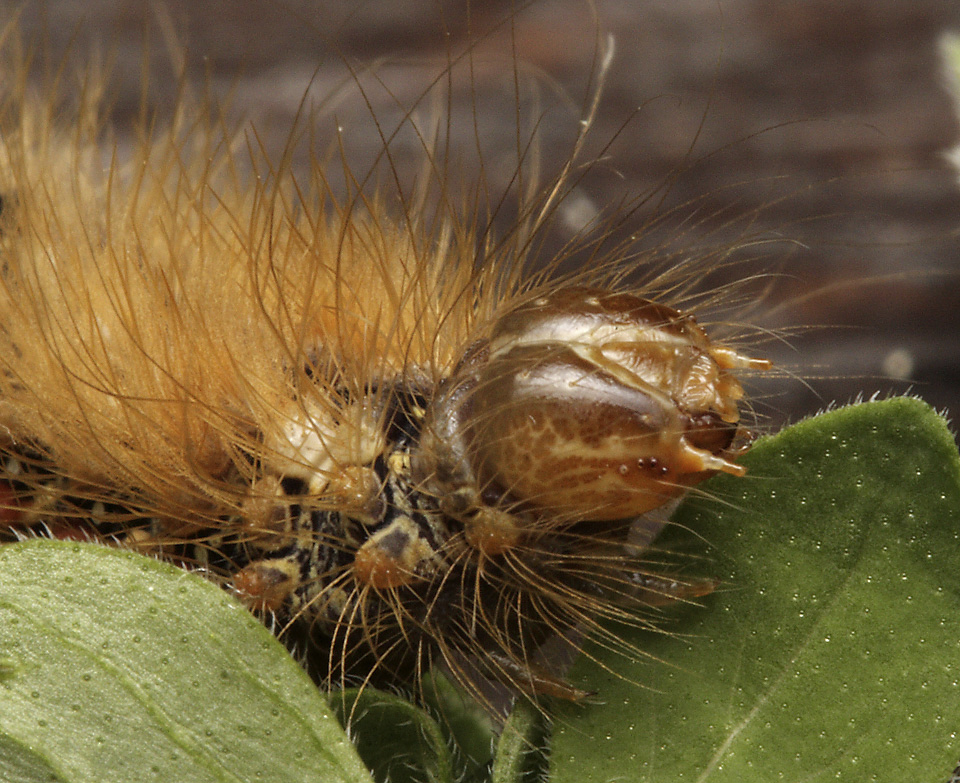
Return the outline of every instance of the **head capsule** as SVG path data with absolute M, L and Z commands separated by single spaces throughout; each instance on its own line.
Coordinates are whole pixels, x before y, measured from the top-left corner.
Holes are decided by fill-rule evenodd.
M 713 345 L 692 316 L 635 295 L 584 287 L 565 287 L 524 304 L 498 318 L 488 339 L 472 347 L 428 414 L 425 457 L 439 495 L 459 495 L 464 506 L 489 501 L 502 506 L 504 501 L 562 520 L 613 520 L 639 515 L 661 505 L 717 471 L 742 475 L 743 469 L 730 460 L 740 417 L 738 404 L 744 394 L 734 369 L 767 370 L 770 362 L 746 358 L 728 347 Z

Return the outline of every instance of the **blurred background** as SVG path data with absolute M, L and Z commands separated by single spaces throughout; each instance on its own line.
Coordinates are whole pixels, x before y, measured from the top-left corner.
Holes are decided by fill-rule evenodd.
M 151 101 L 170 109 L 177 89 L 169 32 L 183 45 L 189 78 L 230 102 L 231 112 L 252 122 L 259 141 L 273 155 L 281 154 L 298 111 L 315 115 L 319 146 L 342 143 L 346 159 L 358 173 L 375 167 L 387 136 L 393 166 L 404 183 L 421 168 L 421 141 L 402 120 L 412 108 L 419 127 L 449 138 L 450 176 L 469 189 L 482 180 L 493 201 L 507 194 L 498 222 L 511 225 L 518 148 L 537 125 L 542 182 L 557 174 L 572 152 L 600 70 L 597 60 L 611 39 L 615 48 L 593 126 L 574 172 L 574 184 L 540 250 L 546 259 L 592 220 L 618 213 L 613 240 L 636 236 L 636 250 L 659 256 L 737 258 L 740 262 L 711 276 L 704 286 L 759 273 L 764 296 L 745 315 L 751 322 L 789 335 L 758 349 L 796 379 L 773 378 L 759 389 L 760 411 L 774 426 L 858 397 L 911 391 L 960 417 L 960 187 L 944 155 L 960 134 L 939 58 L 938 41 L 945 29 L 960 28 L 960 5 L 934 0 L 601 0 L 594 9 L 586 0 L 542 0 L 534 3 L 452 0 L 357 1 L 177 0 L 52 0 L 30 3 L 0 1 L 4 20 L 19 13 L 23 30 L 44 35 L 52 52 L 88 52 L 91 40 L 115 56 L 111 97 L 119 139 L 138 109 L 146 39 L 152 73 Z M 471 52 L 444 77 L 445 67 L 468 48 Z M 311 165 L 300 148 L 297 166 Z M 440 115 L 450 124 L 433 128 Z

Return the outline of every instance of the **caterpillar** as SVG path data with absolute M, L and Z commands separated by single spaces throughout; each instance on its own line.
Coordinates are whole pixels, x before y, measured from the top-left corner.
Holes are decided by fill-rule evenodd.
M 690 274 L 661 270 L 632 283 L 634 258 L 625 246 L 596 254 L 590 267 L 564 272 L 565 253 L 534 272 L 532 252 L 575 173 L 575 159 L 547 186 L 523 193 L 516 225 L 500 237 L 487 230 L 483 201 L 457 203 L 443 187 L 432 205 L 426 189 L 393 204 L 344 163 L 347 196 L 336 193 L 329 160 L 296 174 L 289 155 L 271 160 L 249 135 L 233 132 L 213 106 L 183 96 L 169 128 L 159 130 L 147 111 L 138 122 L 133 150 L 112 149 L 104 135 L 103 80 L 94 74 L 36 93 L 11 26 L 5 32 L 9 73 L 0 104 L 0 396 L 2 520 L 8 539 L 34 534 L 101 541 L 176 562 L 218 581 L 279 631 L 319 683 L 409 682 L 437 664 L 475 692 L 477 675 L 532 695 L 579 699 L 587 696 L 537 663 L 537 651 L 549 638 L 574 632 L 602 634 L 609 618 L 654 625 L 646 610 L 704 595 L 716 584 L 658 568 L 653 550 L 634 538 L 639 523 L 715 473 L 743 474 L 735 459 L 747 446 L 742 379 L 771 365 L 709 335 L 684 304 Z M 442 177 L 448 166 L 427 133 L 411 125 L 421 142 L 425 178 Z M 595 103 L 587 106 L 582 125 L 589 130 Z

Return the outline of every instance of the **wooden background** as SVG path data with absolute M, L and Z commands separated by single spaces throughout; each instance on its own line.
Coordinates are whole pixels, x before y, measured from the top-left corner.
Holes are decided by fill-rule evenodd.
M 584 0 L 544 0 L 516 10 L 520 3 L 425 0 L 320 2 L 249 0 L 167 0 L 160 15 L 142 0 L 54 0 L 33 4 L 0 0 L 0 14 L 9 19 L 18 7 L 27 32 L 44 31 L 52 49 L 85 52 L 91 39 L 115 54 L 114 119 L 121 136 L 138 99 L 145 30 L 152 43 L 155 99 L 168 106 L 175 88 L 158 18 L 169 15 L 197 81 L 206 75 L 215 94 L 234 90 L 233 107 L 254 122 L 268 149 L 280 150 L 305 93 L 321 119 L 318 128 L 341 126 L 351 164 L 363 172 L 382 148 L 377 128 L 392 128 L 454 53 L 476 39 L 473 74 L 458 67 L 452 85 L 453 137 L 467 180 L 481 168 L 472 156 L 475 134 L 483 141 L 483 175 L 495 191 L 508 189 L 516 146 L 512 52 L 522 61 L 525 103 L 537 86 L 545 173 L 555 172 L 569 151 L 590 84 L 598 36 L 612 35 L 616 51 L 584 160 L 604 156 L 585 173 L 547 244 L 547 251 L 569 237 L 583 217 L 640 194 L 654 195 L 623 227 L 625 233 L 641 232 L 655 213 L 662 221 L 640 241 L 640 247 L 687 247 L 694 255 L 745 235 L 759 241 L 740 255 L 757 258 L 736 274 L 757 270 L 777 273 L 772 290 L 751 317 L 763 327 L 815 326 L 762 350 L 808 382 L 779 379 L 762 387 L 761 411 L 776 425 L 836 401 L 909 389 L 960 416 L 960 190 L 943 154 L 960 136 L 938 61 L 938 36 L 952 25 L 960 30 L 960 5 L 934 0 L 607 0 L 598 6 L 599 28 Z M 394 147 L 399 169 L 414 168 L 416 140 L 399 136 Z

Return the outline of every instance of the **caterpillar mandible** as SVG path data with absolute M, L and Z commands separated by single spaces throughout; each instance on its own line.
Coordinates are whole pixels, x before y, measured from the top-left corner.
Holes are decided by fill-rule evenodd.
M 600 632 L 603 619 L 640 616 L 649 607 L 703 595 L 715 585 L 652 569 L 630 537 L 638 517 L 660 508 L 716 472 L 743 474 L 735 460 L 749 440 L 741 425 L 742 376 L 771 366 L 710 338 L 677 297 L 655 300 L 625 277 L 625 261 L 615 255 L 579 272 L 561 274 L 561 261 L 531 274 L 530 240 L 549 218 L 572 170 L 568 168 L 523 207 L 523 217 L 505 238 L 488 233 L 477 205 L 392 209 L 348 169 L 351 195 L 338 197 L 320 164 L 306 178 L 225 130 L 212 108 L 184 99 L 169 130 L 157 131 L 148 115 L 138 127 L 136 149 L 103 154 L 102 81 L 84 77 L 72 97 L 72 120 L 64 123 L 57 92 L 37 96 L 22 67 L 14 73 L 0 103 L 0 259 L 0 413 L 4 526 L 14 535 L 92 538 L 202 570 L 279 628 L 320 683 L 406 681 L 439 664 L 470 689 L 475 673 L 525 692 L 577 699 L 586 695 L 536 664 L 536 651 L 549 637 L 575 630 Z M 444 168 L 424 141 L 427 164 Z M 654 288 L 671 291 L 666 272 Z

